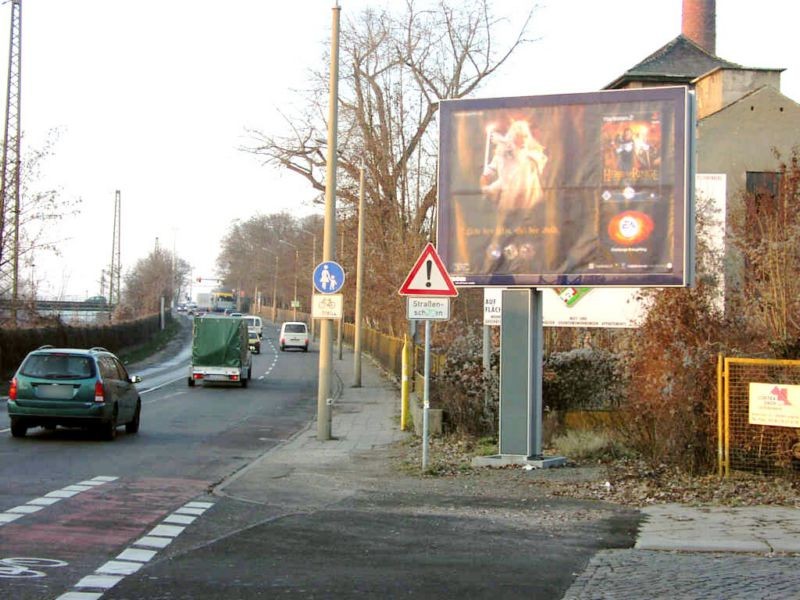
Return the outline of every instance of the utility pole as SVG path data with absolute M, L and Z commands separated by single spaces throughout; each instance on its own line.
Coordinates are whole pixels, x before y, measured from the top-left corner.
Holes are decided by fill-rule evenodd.
M 121 275 L 121 191 L 116 189 L 115 193 L 112 238 L 112 246 L 111 263 L 109 271 L 109 304 L 112 315 L 115 304 L 119 304 L 121 299 L 120 289 Z
M 364 253 L 364 232 L 365 210 L 364 188 L 365 178 L 363 159 L 360 166 L 359 189 L 358 230 L 357 247 L 356 288 L 354 342 L 354 378 L 353 387 L 361 387 L 362 313 L 363 279 L 364 267 L 363 263 Z
M 20 188 L 21 166 L 21 36 L 22 31 L 21 16 L 21 0 L 12 0 L 11 14 L 5 126 L 2 153 L 2 180 L 0 184 L 0 264 L 3 264 L 3 254 L 8 249 L 12 251 L 11 295 L 12 307 L 12 319 L 16 324 L 18 303 Z M 12 241 L 13 245 L 9 248 L 8 235 L 9 214 L 13 215 L 14 228 Z M 6 292 L 7 282 L 3 276 L 0 280 L 0 293 Z
M 336 235 L 335 210 L 336 198 L 337 142 L 338 127 L 339 27 L 341 9 L 337 1 L 332 10 L 332 28 L 330 61 L 329 106 L 327 144 L 325 199 L 323 250 L 323 261 L 335 261 L 336 255 L 335 247 Z M 322 441 L 331 440 L 331 429 L 333 324 L 331 319 L 320 319 L 320 350 L 317 405 L 317 439 Z
M 312 273 L 311 296 L 309 298 L 309 312 L 311 312 L 311 304 L 313 301 L 314 288 L 313 277 L 313 271 L 316 266 L 316 245 L 317 235 L 304 229 L 300 229 L 299 231 L 308 235 L 311 235 L 313 239 L 312 254 L 312 265 L 311 269 Z M 315 323 L 313 318 L 310 319 L 311 340 L 315 340 Z
M 297 320 L 297 306 L 298 302 L 297 297 L 298 273 L 297 271 L 298 267 L 299 250 L 296 245 L 291 243 L 284 240 L 279 240 L 279 242 L 291 246 L 295 251 L 294 278 L 294 296 L 292 304 L 293 306 L 293 320 Z

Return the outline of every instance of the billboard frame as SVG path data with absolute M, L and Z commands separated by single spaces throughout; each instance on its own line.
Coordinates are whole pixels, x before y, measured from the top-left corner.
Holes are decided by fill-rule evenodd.
M 695 125 L 696 121 L 694 93 L 685 86 L 672 86 L 566 94 L 475 99 L 444 100 L 440 102 L 439 129 L 439 156 L 437 226 L 437 250 L 457 287 L 560 287 L 569 286 L 592 287 L 684 287 L 692 285 L 694 280 L 694 222 Z M 664 255 L 675 260 L 652 266 L 620 261 L 621 267 L 587 263 L 590 267 L 523 272 L 494 270 L 490 267 L 473 267 L 473 261 L 463 261 L 463 251 L 457 261 L 455 246 L 464 247 L 465 228 L 455 215 L 458 194 L 464 193 L 463 168 L 453 166 L 455 156 L 470 155 L 473 163 L 485 154 L 484 165 L 490 157 L 490 134 L 487 129 L 485 148 L 467 144 L 456 140 L 456 118 L 490 121 L 495 114 L 507 118 L 522 111 L 567 111 L 590 107 L 601 112 L 607 106 L 615 110 L 631 106 L 630 111 L 646 112 L 652 106 L 663 107 L 669 118 L 663 128 L 671 144 L 671 151 L 659 146 L 659 159 L 668 159 L 658 184 L 668 191 L 669 199 L 663 203 L 670 224 L 668 233 L 661 232 Z M 611 184 L 598 181 L 581 193 L 565 187 L 545 187 L 550 203 L 561 207 L 561 195 L 585 193 L 581 201 L 587 206 L 597 205 L 598 214 L 603 204 L 597 197 L 603 187 Z M 485 248 L 478 242 L 478 248 L 503 260 L 504 242 Z M 560 250 L 564 256 L 571 256 L 571 240 L 561 242 L 565 250 Z M 613 226 L 604 224 L 595 231 L 597 239 Z M 485 191 L 476 184 L 469 193 L 478 197 Z M 452 171 L 460 170 L 462 181 L 456 183 Z M 466 255 L 472 259 L 477 256 L 471 248 Z M 477 129 L 473 126 L 472 143 Z M 595 162 L 602 161 L 600 157 L 592 157 Z

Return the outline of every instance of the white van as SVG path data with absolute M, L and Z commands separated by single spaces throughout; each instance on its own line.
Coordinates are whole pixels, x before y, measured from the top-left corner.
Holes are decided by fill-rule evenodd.
M 284 322 L 281 327 L 279 339 L 279 345 L 281 352 L 287 348 L 292 347 L 300 348 L 304 351 L 308 352 L 309 340 L 308 330 L 305 322 Z
M 261 317 L 253 315 L 245 315 L 241 317 L 246 321 L 249 332 L 255 332 L 259 338 L 262 338 L 262 322 Z

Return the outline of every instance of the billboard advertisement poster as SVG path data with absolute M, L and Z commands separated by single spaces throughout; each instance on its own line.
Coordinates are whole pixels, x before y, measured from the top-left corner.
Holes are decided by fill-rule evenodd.
M 547 96 L 442 101 L 440 109 L 440 139 L 438 251 L 456 286 L 597 287 L 681 286 L 690 284 L 693 252 L 689 227 L 693 227 L 692 184 L 693 96 L 682 86 Z

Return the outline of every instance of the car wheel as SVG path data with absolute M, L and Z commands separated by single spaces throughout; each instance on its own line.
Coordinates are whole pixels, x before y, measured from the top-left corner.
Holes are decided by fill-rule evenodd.
M 100 432 L 101 438 L 107 441 L 113 441 L 117 434 L 117 414 L 115 413 L 110 420 L 105 422 L 101 424 L 100 428 Z
M 11 424 L 11 432 L 13 437 L 17 438 L 21 438 L 25 437 L 28 427 L 22 422 L 16 419 L 12 419 Z
M 248 385 L 248 378 L 246 377 L 242 377 L 240 381 L 240 384 L 242 388 L 246 388 Z
M 187 383 L 189 387 L 195 387 L 195 380 L 191 377 L 190 376 L 187 380 Z
M 285 347 L 282 343 L 280 346 L 280 351 L 285 351 Z
M 134 434 L 138 433 L 140 423 L 141 401 L 138 399 L 134 417 L 129 423 L 128 422 L 125 426 L 126 433 L 130 434 Z

